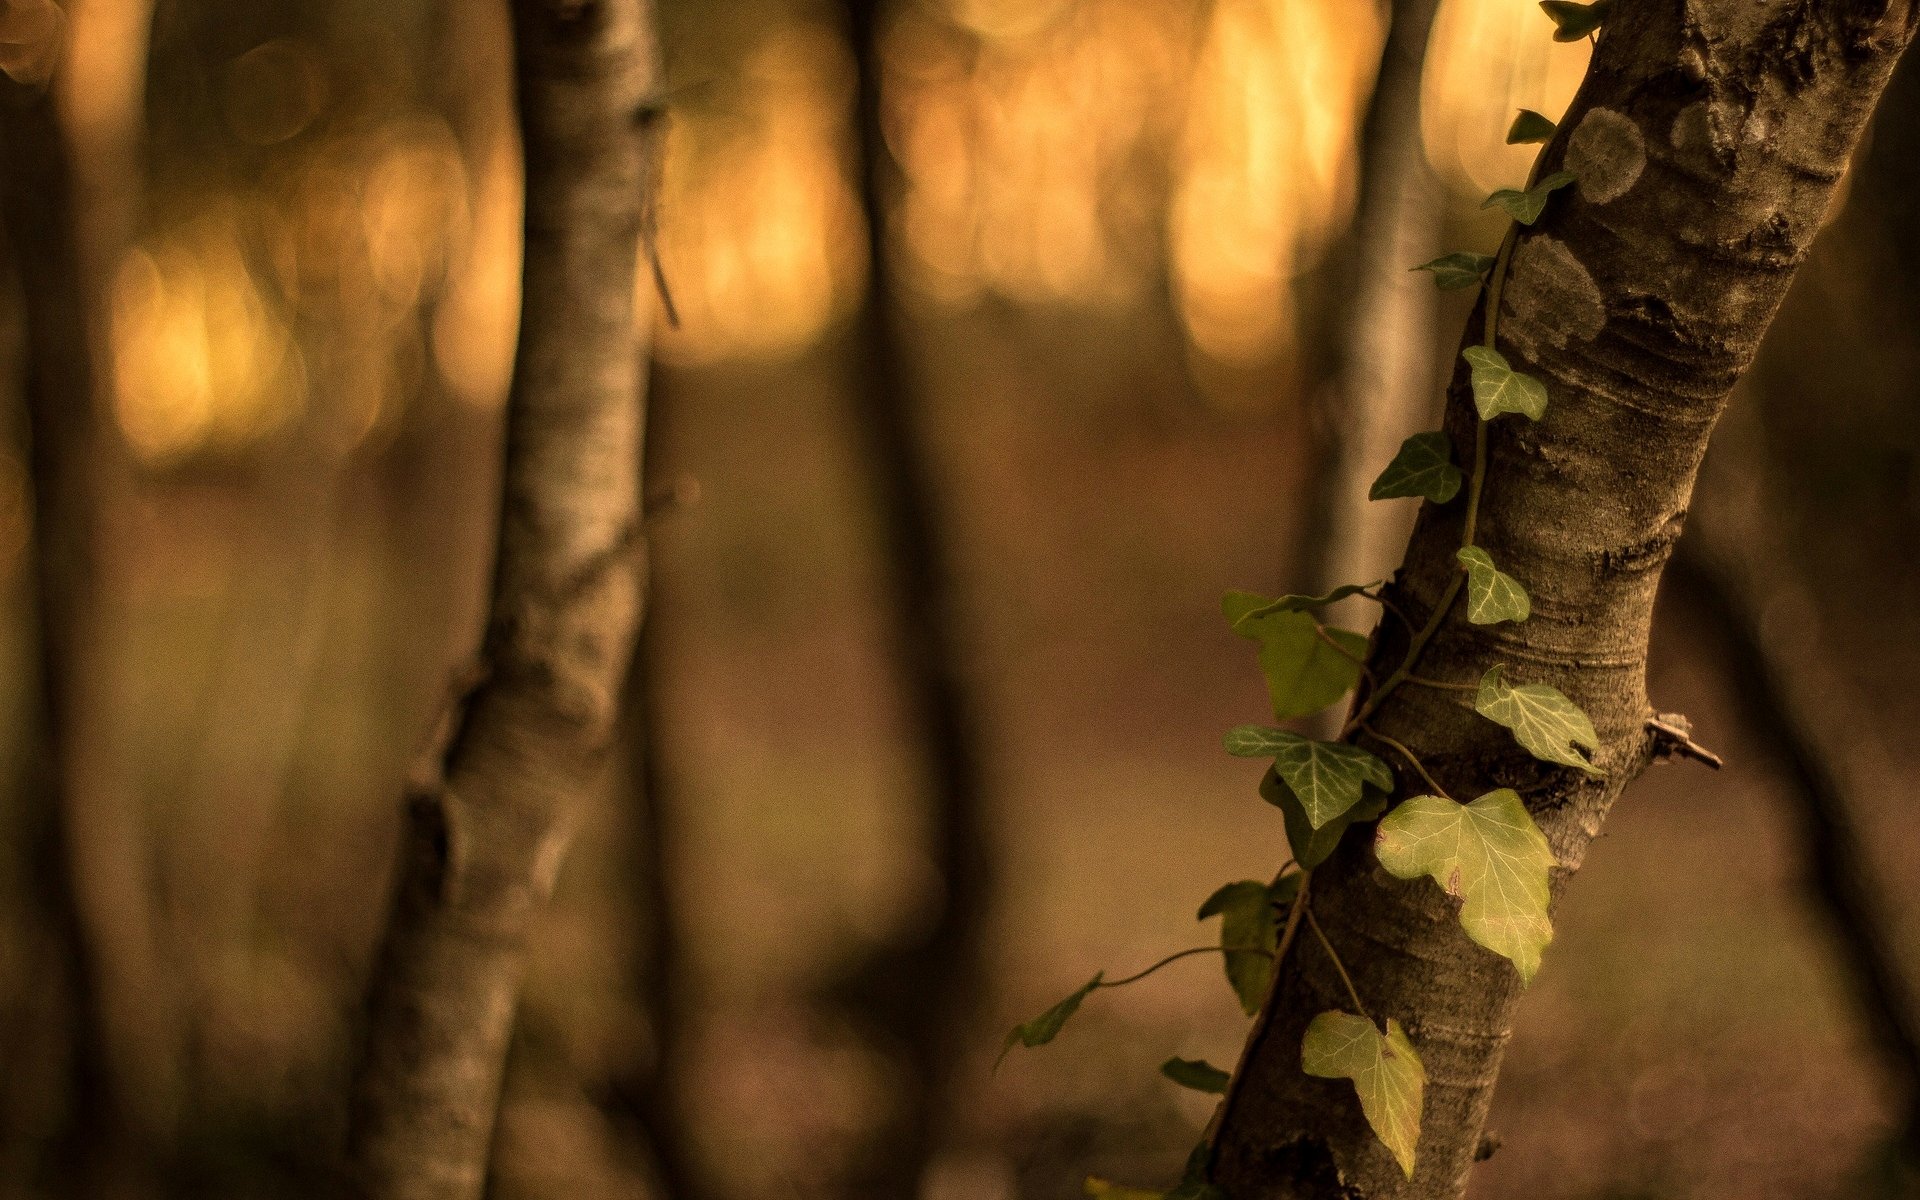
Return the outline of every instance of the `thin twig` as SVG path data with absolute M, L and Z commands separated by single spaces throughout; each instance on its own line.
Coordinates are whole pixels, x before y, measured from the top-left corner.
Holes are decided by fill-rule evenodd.
M 1343 962 L 1322 929 L 1315 916 L 1302 904 L 1308 924 L 1327 953 L 1340 976 L 1359 1014 L 1370 1021 L 1371 1017 L 1360 998 L 1356 988 Z
M 1444 798 L 1451 799 L 1445 788 L 1440 785 L 1428 771 L 1418 757 L 1404 744 L 1369 725 L 1361 725 L 1360 731 L 1388 745 L 1404 757 L 1425 782 Z
M 1141 971 L 1120 979 L 1100 982 L 1096 988 L 1115 988 L 1138 981 L 1183 958 L 1206 953 L 1247 953 L 1277 959 L 1278 953 L 1261 947 L 1206 946 L 1190 948 L 1167 956 Z

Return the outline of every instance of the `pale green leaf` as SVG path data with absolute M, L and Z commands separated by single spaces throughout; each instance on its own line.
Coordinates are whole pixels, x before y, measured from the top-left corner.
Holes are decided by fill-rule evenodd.
M 1299 802 L 1311 826 L 1317 830 L 1361 802 L 1365 785 L 1391 792 L 1395 778 L 1385 762 L 1365 750 L 1347 743 L 1318 741 L 1283 730 L 1268 730 L 1275 770 Z
M 1398 1022 L 1388 1018 L 1385 1036 L 1366 1018 L 1339 1011 L 1327 1011 L 1316 1016 L 1309 1025 L 1303 1044 L 1302 1063 L 1305 1073 L 1322 1078 L 1345 1078 L 1353 1081 L 1363 1113 L 1374 1132 L 1391 1153 L 1409 1179 L 1413 1176 L 1421 1119 L 1425 1074 L 1423 1064 Z
M 1271 953 L 1277 946 L 1278 925 L 1274 890 L 1257 881 L 1241 881 L 1220 887 L 1200 908 L 1199 919 L 1222 916 L 1219 946 L 1263 950 L 1269 953 L 1228 952 L 1223 955 L 1226 976 L 1248 1015 L 1255 1013 L 1264 999 L 1274 969 Z M 1298 891 L 1295 880 L 1288 897 Z
M 1612 7 L 1613 0 L 1595 0 L 1591 3 L 1579 3 L 1572 0 L 1541 0 L 1540 6 L 1556 26 L 1553 38 L 1556 42 L 1572 42 L 1591 35 L 1602 26 Z
M 1544 416 L 1547 404 L 1546 388 L 1538 379 L 1513 370 L 1506 358 L 1495 349 L 1485 346 L 1472 346 L 1461 352 L 1471 369 L 1471 384 L 1477 409 L 1482 420 L 1490 420 L 1505 413 L 1520 413 L 1536 421 Z
M 1525 190 L 1506 188 L 1495 191 L 1481 204 L 1483 209 L 1497 206 L 1505 210 L 1511 218 L 1520 224 L 1530 226 L 1538 220 L 1545 208 L 1551 193 L 1574 182 L 1576 177 L 1570 172 L 1561 171 L 1548 176 Z
M 1330 856 L 1351 824 L 1375 819 L 1385 811 L 1386 797 L 1380 792 L 1367 797 L 1347 812 L 1318 828 L 1313 826 L 1299 800 L 1272 769 L 1263 776 L 1259 789 L 1261 797 L 1281 810 L 1292 856 L 1301 867 L 1310 869 L 1317 866 Z
M 1436 286 L 1443 291 L 1461 290 L 1478 286 L 1495 261 L 1494 257 L 1468 252 L 1452 252 L 1411 269 L 1432 272 Z
M 1241 609 L 1237 620 L 1233 615 L 1235 597 L 1251 597 L 1250 593 L 1229 593 L 1228 615 L 1237 634 L 1259 642 L 1259 664 L 1266 680 L 1275 716 L 1280 719 L 1310 715 L 1337 701 L 1357 684 L 1368 641 L 1363 636 L 1344 630 L 1327 628 L 1323 637 L 1317 620 L 1305 611 L 1269 611 L 1273 602 Z
M 1511 730 L 1516 741 L 1537 759 L 1578 769 L 1598 778 L 1605 774 L 1573 747 L 1596 751 L 1600 745 L 1596 731 L 1583 711 L 1557 689 L 1544 684 L 1511 685 L 1504 679 L 1502 667 L 1497 665 L 1485 672 L 1476 694 L 1475 708 L 1478 713 Z
M 1104 973 L 1098 973 L 1087 983 L 1038 1016 L 1013 1028 L 1005 1040 L 1000 1058 L 1017 1045 L 1031 1048 L 1047 1044 L 1057 1036 L 1066 1022 L 1078 1009 L 1086 997 L 1101 984 Z
M 1512 960 L 1523 981 L 1530 981 L 1553 934 L 1548 916 L 1549 872 L 1556 863 L 1550 847 L 1516 792 L 1505 788 L 1491 791 L 1465 806 L 1445 797 L 1415 796 L 1399 804 L 1378 824 L 1375 853 L 1385 870 L 1403 880 L 1429 876 L 1462 903 L 1461 923 L 1471 940 Z
M 1174 1056 L 1161 1065 L 1160 1071 L 1163 1076 L 1184 1087 L 1209 1094 L 1223 1094 L 1227 1089 L 1231 1074 L 1203 1060 L 1188 1060 Z
M 1543 143 L 1549 141 L 1557 131 L 1556 123 L 1537 111 L 1521 108 L 1516 116 L 1506 135 L 1506 143 L 1510 145 Z
M 1510 575 L 1498 570 L 1489 555 L 1482 548 L 1469 546 L 1458 551 L 1456 557 L 1468 571 L 1467 594 L 1467 611 L 1470 622 L 1477 624 L 1492 624 L 1504 621 L 1524 622 L 1530 616 L 1530 599 L 1524 587 Z
M 1406 439 L 1395 456 L 1371 487 L 1368 498 L 1375 500 L 1408 497 L 1420 497 L 1438 504 L 1448 503 L 1458 493 L 1462 484 L 1462 471 L 1451 461 L 1451 442 L 1443 431 L 1429 431 L 1415 434 Z
M 1272 599 L 1255 593 L 1238 590 L 1230 590 L 1223 596 L 1222 611 L 1230 627 L 1237 632 L 1240 622 L 1248 615 L 1272 604 Z

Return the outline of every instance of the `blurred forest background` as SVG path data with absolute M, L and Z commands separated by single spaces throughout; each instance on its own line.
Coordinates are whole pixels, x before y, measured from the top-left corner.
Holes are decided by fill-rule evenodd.
M 1169 1054 L 1233 1062 L 1245 1023 L 1215 964 L 1199 959 L 1093 1001 L 1058 1043 L 989 1071 L 1003 1031 L 1103 968 L 1123 972 L 1212 935 L 1191 913 L 1220 881 L 1270 875 L 1286 854 L 1279 820 L 1218 734 L 1262 713 L 1262 680 L 1216 608 L 1226 587 L 1288 591 L 1316 568 L 1314 507 L 1353 294 L 1360 149 L 1389 12 L 1356 0 L 660 0 L 670 116 L 658 250 L 680 321 L 660 327 L 651 377 L 654 579 L 629 756 L 581 830 L 535 953 L 497 1146 L 495 1196 L 1066 1198 L 1088 1172 L 1151 1183 L 1172 1173 L 1212 1108 L 1154 1073 Z M 429 0 L 8 0 L 1 22 L 11 239 L 0 342 L 11 434 L 0 460 L 0 780 L 0 1195 L 39 1195 L 77 1105 L 75 1046 L 102 1059 L 125 1161 L 95 1195 L 256 1197 L 313 1195 L 335 1142 L 357 1007 L 385 908 L 400 784 L 475 649 L 493 533 L 499 426 L 518 308 L 519 180 L 503 5 Z M 1656 637 L 1652 693 L 1729 766 L 1667 765 L 1631 790 L 1574 886 L 1513 1040 L 1474 1194 L 1494 1198 L 1858 1197 L 1891 1188 L 1890 1150 L 1920 1137 L 1906 972 L 1920 970 L 1920 700 L 1920 403 L 1920 72 L 1908 65 L 1716 448 Z M 1533 151 L 1501 142 L 1515 107 L 1558 115 L 1580 80 L 1589 47 L 1553 44 L 1534 0 L 1443 0 L 1426 51 L 1402 267 L 1454 248 L 1490 251 L 1502 224 L 1478 200 L 1523 176 Z M 74 227 L 73 302 L 97 312 L 101 431 L 90 466 L 93 618 L 66 635 L 36 562 L 74 552 L 37 512 L 25 399 L 36 349 L 35 219 Z M 1402 372 L 1431 412 L 1472 295 L 1394 283 Z M 43 91 L 72 147 L 70 193 L 32 170 L 21 132 Z M 84 781 L 49 815 L 48 727 Z M 62 982 L 76 953 L 98 1001 L 90 1018 Z

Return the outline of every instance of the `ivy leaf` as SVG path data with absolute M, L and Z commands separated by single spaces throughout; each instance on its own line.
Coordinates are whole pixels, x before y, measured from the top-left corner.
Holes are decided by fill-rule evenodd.
M 1595 729 L 1584 712 L 1556 688 L 1543 684 L 1511 685 L 1504 679 L 1502 666 L 1496 665 L 1483 675 L 1475 700 L 1475 711 L 1512 731 L 1516 741 L 1537 759 L 1582 770 L 1590 776 L 1601 777 L 1605 774 L 1573 747 L 1597 751 L 1599 743 Z
M 1399 1023 L 1389 1017 L 1384 1037 L 1369 1019 L 1344 1012 L 1328 1011 L 1317 1015 L 1309 1025 L 1303 1044 L 1302 1065 L 1307 1074 L 1323 1078 L 1344 1078 L 1352 1080 L 1368 1123 L 1411 1180 L 1413 1176 L 1416 1146 L 1419 1134 L 1425 1077 L 1424 1066 Z
M 1317 830 L 1348 811 L 1362 799 L 1364 787 L 1369 784 L 1383 791 L 1392 791 L 1395 777 L 1383 761 L 1361 748 L 1346 743 L 1318 741 L 1282 730 L 1267 730 L 1273 749 L 1275 771 L 1301 806 L 1311 827 Z
M 1341 585 L 1322 595 L 1287 594 L 1271 601 L 1251 593 L 1239 592 L 1229 593 L 1229 597 L 1244 597 L 1262 601 L 1257 606 L 1240 609 L 1239 617 L 1229 617 L 1237 632 L 1241 623 L 1279 612 L 1300 612 L 1326 606 L 1381 585 L 1384 581 L 1375 581 L 1370 583 Z
M 1416 433 L 1405 440 L 1397 454 L 1373 484 L 1369 492 L 1369 499 L 1376 500 L 1407 497 L 1420 497 L 1438 504 L 1446 503 L 1459 493 L 1464 473 L 1451 461 L 1451 442 L 1443 431 Z
M 1495 261 L 1494 257 L 1470 252 L 1452 252 L 1410 269 L 1431 272 L 1437 287 L 1444 291 L 1462 290 L 1478 286 Z
M 1170 1200 L 1170 1194 L 1158 1191 L 1138 1189 L 1117 1185 L 1107 1180 L 1090 1176 L 1083 1182 L 1083 1195 L 1100 1200 Z
M 1537 111 L 1521 108 L 1506 135 L 1506 144 L 1537 144 L 1549 141 L 1557 131 L 1557 124 Z
M 1097 974 L 1087 983 L 1038 1016 L 1013 1028 L 1006 1037 L 998 1063 L 1016 1045 L 1032 1048 L 1047 1044 L 1057 1036 L 1066 1022 L 1078 1009 L 1086 997 L 1101 984 L 1104 972 Z
M 1259 948 L 1270 953 L 1229 952 L 1223 955 L 1226 976 L 1247 1015 L 1253 1015 L 1264 1000 L 1273 972 L 1272 952 L 1277 948 L 1278 920 L 1275 908 L 1277 890 L 1257 881 L 1241 881 L 1220 887 L 1199 909 L 1199 920 L 1220 914 L 1222 921 L 1219 945 L 1223 947 Z M 1286 891 L 1288 901 L 1298 892 L 1297 878 Z
M 1323 639 L 1318 621 L 1307 611 L 1272 610 L 1273 601 L 1247 607 L 1241 598 L 1262 600 L 1249 593 L 1229 593 L 1224 607 L 1236 633 L 1259 643 L 1259 659 L 1276 718 L 1281 719 L 1310 715 L 1332 704 L 1354 687 L 1360 676 L 1360 663 L 1367 650 L 1367 638 L 1349 631 L 1327 628 Z
M 1520 413 L 1534 420 L 1543 418 L 1547 404 L 1547 394 L 1544 384 L 1534 377 L 1513 370 L 1505 357 L 1490 346 L 1472 346 L 1461 352 L 1471 369 L 1471 384 L 1477 409 L 1482 420 L 1490 420 L 1505 413 Z
M 1427 875 L 1462 903 L 1461 924 L 1472 941 L 1512 960 L 1523 981 L 1530 981 L 1539 966 L 1542 951 L 1553 936 L 1548 914 L 1549 872 L 1556 862 L 1548 843 L 1515 791 L 1503 788 L 1486 793 L 1467 805 L 1434 795 L 1415 796 L 1401 803 L 1380 822 L 1376 836 L 1376 855 L 1387 872 L 1405 880 Z
M 1465 566 L 1468 573 L 1467 592 L 1468 598 L 1467 611 L 1470 622 L 1477 624 L 1494 624 L 1503 621 L 1525 622 L 1530 614 L 1530 599 L 1524 587 L 1511 576 L 1497 569 L 1489 555 L 1480 547 L 1470 546 L 1457 551 L 1456 558 Z
M 1230 1080 L 1230 1073 L 1214 1066 L 1203 1060 L 1188 1060 L 1174 1056 L 1161 1065 L 1160 1071 L 1163 1076 L 1184 1087 L 1209 1094 L 1224 1094 Z
M 1325 861 L 1337 847 L 1350 824 L 1377 819 L 1386 809 L 1386 796 L 1377 793 L 1367 797 L 1345 813 L 1318 828 L 1313 826 L 1299 800 L 1272 769 L 1261 779 L 1260 796 L 1281 810 L 1292 856 L 1301 867 L 1310 869 Z
M 1505 188 L 1493 192 L 1482 204 L 1482 209 L 1498 206 L 1506 211 L 1510 217 L 1521 225 L 1530 226 L 1535 223 L 1543 212 L 1551 193 L 1574 182 L 1576 177 L 1572 172 L 1561 171 L 1548 176 L 1525 190 Z
M 1541 0 L 1540 6 L 1557 27 L 1552 39 L 1557 42 L 1571 42 L 1589 36 L 1602 26 L 1612 7 L 1613 0 L 1595 0 L 1591 3 L 1578 3 L 1571 0 Z

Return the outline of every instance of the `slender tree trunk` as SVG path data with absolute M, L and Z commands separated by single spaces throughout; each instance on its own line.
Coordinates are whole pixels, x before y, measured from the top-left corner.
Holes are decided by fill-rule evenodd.
M 453 722 L 441 776 L 410 795 L 396 902 L 370 989 L 368 1043 L 354 1085 L 346 1164 L 355 1193 L 370 1200 L 473 1200 L 481 1194 L 531 923 L 544 906 L 561 865 L 579 798 L 600 786 L 642 604 L 643 536 L 639 496 L 643 420 L 635 314 L 635 281 L 657 68 L 652 9 L 647 0 L 514 0 L 516 74 L 527 181 L 521 331 L 508 408 L 501 525 L 482 680 Z
M 949 1126 L 953 1072 L 984 981 L 984 922 L 992 888 L 992 859 L 977 714 L 963 670 L 949 548 L 935 497 L 938 491 L 922 425 L 914 411 L 914 386 L 900 326 L 887 237 L 888 203 L 896 171 L 883 134 L 882 0 L 847 0 L 847 17 L 857 61 L 856 115 L 859 177 L 868 234 L 869 284 L 857 345 L 864 359 L 854 393 L 854 424 L 873 478 L 887 573 L 885 603 L 908 729 L 920 739 L 928 831 L 924 849 L 938 876 L 938 907 L 927 926 L 863 963 L 848 987 L 856 1018 L 869 1025 L 888 1064 L 890 1109 L 852 1167 L 848 1195 L 885 1200 L 914 1195 Z
M 1746 368 L 1821 220 L 1879 93 L 1913 32 L 1915 9 L 1904 0 L 1800 0 L 1759 8 L 1733 0 L 1642 0 L 1617 4 L 1599 36 L 1591 70 L 1542 164 L 1581 177 L 1518 242 L 1502 309 L 1500 347 L 1516 367 L 1544 380 L 1552 401 L 1541 423 L 1512 419 L 1488 427 L 1489 466 L 1478 543 L 1532 590 L 1533 618 L 1522 626 L 1475 627 L 1453 608 L 1419 660 L 1423 677 L 1470 683 L 1493 663 L 1561 689 L 1594 719 L 1604 780 L 1538 764 L 1448 691 L 1411 687 L 1393 693 L 1372 724 L 1418 753 L 1440 781 L 1460 796 L 1508 785 L 1521 792 L 1557 856 L 1556 892 L 1581 862 L 1613 801 L 1657 749 L 1644 682 L 1656 583 L 1681 529 L 1704 444 L 1734 382 Z M 1313 875 L 1313 909 L 1374 1014 L 1399 1019 L 1424 1058 L 1428 1078 L 1416 1176 L 1410 1183 L 1366 1127 L 1350 1086 L 1301 1073 L 1301 1036 L 1314 1013 L 1349 1003 L 1332 965 L 1309 938 L 1283 961 L 1215 1130 L 1211 1176 L 1236 1200 L 1294 1197 L 1456 1197 L 1463 1192 L 1521 988 L 1510 964 L 1466 940 L 1448 898 L 1425 881 L 1398 882 L 1376 868 L 1367 837 L 1353 836 Z M 1464 505 L 1424 506 L 1391 597 L 1412 620 L 1424 621 L 1454 580 Z M 1446 425 L 1457 448 L 1474 445 L 1475 416 L 1464 366 L 1452 379 Z M 1371 652 L 1377 678 L 1400 664 L 1410 631 L 1389 621 Z
M 1434 306 L 1432 280 L 1408 267 L 1425 259 L 1439 223 L 1421 135 L 1420 98 L 1423 66 L 1439 0 L 1392 0 L 1376 81 L 1360 129 L 1358 196 L 1342 269 L 1333 273 L 1340 302 L 1332 375 L 1315 429 L 1317 459 L 1308 506 L 1306 585 L 1316 592 L 1344 583 L 1380 579 L 1392 569 L 1399 538 L 1404 536 L 1400 506 L 1366 504 L 1368 486 L 1404 439 L 1424 426 L 1433 405 L 1428 387 Z
M 66 1057 L 64 1109 L 44 1147 L 44 1165 L 60 1174 L 55 1188 L 93 1196 L 114 1194 L 148 1164 L 170 1092 L 166 993 L 152 961 L 149 897 L 136 821 L 118 775 L 106 710 L 104 669 L 112 633 L 100 589 L 108 495 L 126 487 L 128 468 L 105 421 L 111 380 L 97 279 L 107 248 L 89 244 L 74 150 L 56 113 L 53 91 L 4 79 L 0 85 L 0 205 L 21 291 L 26 339 L 25 392 L 34 512 L 33 567 L 44 747 L 40 790 L 24 841 L 32 858 L 32 889 L 50 948 L 49 981 L 58 992 L 65 1030 L 34 1033 L 32 1051 Z
M 645 1065 L 611 1079 L 601 1105 L 613 1123 L 646 1153 L 659 1193 L 668 1200 L 709 1200 L 720 1193 L 699 1160 L 687 1115 L 685 1085 L 688 1070 L 689 962 L 674 884 L 673 860 L 679 833 L 674 767 L 661 715 L 667 709 L 662 669 L 662 619 L 672 620 L 671 594 L 656 586 L 649 595 L 648 616 L 627 682 L 627 716 L 625 734 L 627 824 L 638 934 L 628 975 L 651 1039 Z M 650 386 L 648 478 L 656 478 L 663 408 L 660 370 L 656 366 Z

